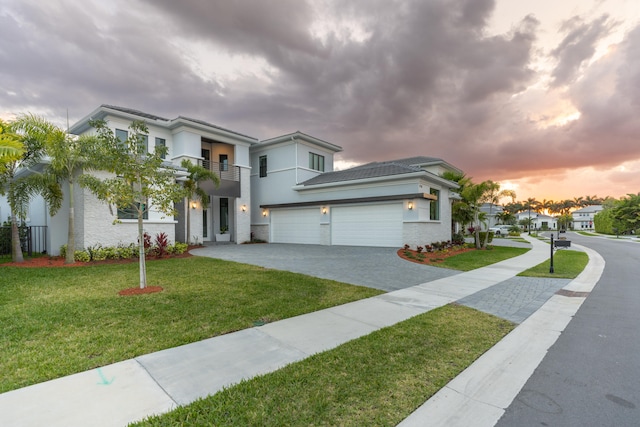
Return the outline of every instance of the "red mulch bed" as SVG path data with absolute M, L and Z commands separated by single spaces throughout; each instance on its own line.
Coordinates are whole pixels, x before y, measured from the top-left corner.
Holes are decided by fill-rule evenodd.
M 444 261 L 444 259 L 470 251 L 474 250 L 474 248 L 462 247 L 453 249 L 449 249 L 445 251 L 425 252 L 418 253 L 417 251 L 409 249 L 399 249 L 397 253 L 398 256 L 408 261 L 420 264 L 429 265 Z
M 122 259 L 85 262 L 75 262 L 71 264 L 65 264 L 65 259 L 58 256 L 40 256 L 38 257 L 29 258 L 25 257 L 22 263 L 9 262 L 0 264 L 0 266 L 31 268 L 54 267 L 79 267 L 92 265 L 115 264 L 122 264 L 137 263 L 139 258 Z M 201 247 L 202 246 L 189 246 L 188 250 L 183 253 L 178 255 L 167 255 L 161 258 L 150 256 L 145 257 L 145 261 L 151 261 L 164 259 L 183 258 L 191 257 L 189 250 Z

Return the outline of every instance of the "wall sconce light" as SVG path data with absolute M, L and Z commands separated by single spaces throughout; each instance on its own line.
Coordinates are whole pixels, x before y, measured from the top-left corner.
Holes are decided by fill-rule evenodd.
M 413 203 L 414 202 L 410 201 L 408 203 L 408 210 L 413 210 Z
M 268 211 L 267 209 L 263 209 L 262 214 L 263 217 L 266 217 L 268 215 Z
M 197 205 L 196 201 L 192 201 L 191 206 L 192 209 L 196 209 Z
M 323 215 L 326 214 L 327 214 L 327 209 L 326 207 L 322 207 L 322 211 L 321 209 Z
M 246 212 L 247 208 L 247 207 L 246 205 L 242 205 L 241 208 L 242 212 Z

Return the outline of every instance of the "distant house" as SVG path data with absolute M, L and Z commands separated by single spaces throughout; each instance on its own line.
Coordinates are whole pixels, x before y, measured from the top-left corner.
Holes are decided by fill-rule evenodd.
M 334 155 L 343 148 L 299 131 L 263 141 L 201 120 L 181 116 L 169 119 L 131 109 L 108 105 L 102 105 L 72 126 L 70 132 L 78 135 L 95 132 L 89 124 L 91 119 L 103 119 L 114 133 L 126 139 L 129 126 L 135 120 L 144 120 L 149 130 L 147 141 L 149 151 L 158 144 L 167 147 L 166 163 L 176 168 L 178 181 L 187 173 L 178 166 L 184 158 L 210 169 L 220 177 L 221 184 L 217 188 L 211 181 L 202 185 L 210 197 L 211 204 L 205 211 L 198 202 L 190 206 L 179 202 L 176 217 L 166 217 L 153 210 L 153 201 L 144 225 L 149 234 L 166 233 L 172 241 L 215 241 L 216 234 L 225 229 L 233 243 L 244 243 L 253 237 L 276 243 L 401 247 L 404 243 L 414 246 L 451 239 L 451 202 L 458 185 L 439 176 L 446 171 L 463 172 L 442 159 L 429 157 L 414 157 L 382 162 L 375 162 L 340 171 L 334 171 Z M 75 195 L 76 209 L 76 246 L 81 249 L 97 244 L 108 245 L 127 244 L 136 239 L 136 221 L 121 211 L 113 212 L 87 190 L 77 186 Z M 48 214 L 41 198 L 35 198 L 30 207 L 30 225 L 48 225 L 47 252 L 55 255 L 66 241 L 68 209 L 62 208 L 53 218 Z M 8 216 L 10 210 L 0 198 L 0 215 Z M 186 236 L 186 215 L 191 217 L 190 236 Z
M 480 207 L 480 211 L 486 215 L 486 224 L 481 222 L 481 228 L 484 230 L 495 226 L 501 223 L 498 218 L 504 211 L 503 206 L 495 204 L 487 203 L 483 203 Z
M 594 218 L 597 213 L 603 210 L 603 205 L 590 205 L 592 206 L 587 206 L 572 212 L 573 222 L 573 230 L 594 230 Z
M 531 230 L 538 230 L 557 229 L 557 219 L 551 216 L 542 214 L 541 213 L 524 211 L 519 213 L 516 215 L 518 223 L 521 221 L 528 221 L 529 218 L 531 218 Z

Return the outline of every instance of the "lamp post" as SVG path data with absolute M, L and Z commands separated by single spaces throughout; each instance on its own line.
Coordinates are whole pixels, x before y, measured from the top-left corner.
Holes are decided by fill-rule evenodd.
M 554 273 L 554 265 L 553 261 L 554 249 L 554 242 L 553 233 L 551 233 L 550 256 L 550 268 L 549 272 L 552 273 Z

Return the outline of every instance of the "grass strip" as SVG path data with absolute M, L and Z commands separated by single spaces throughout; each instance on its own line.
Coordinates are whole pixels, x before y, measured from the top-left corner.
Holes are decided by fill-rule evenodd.
M 396 425 L 497 342 L 514 327 L 510 322 L 463 306 L 449 305 L 415 317 L 288 366 L 275 372 L 246 381 L 164 415 L 153 417 L 134 425 L 139 426 L 180 426 L 211 425 L 238 426 L 306 426 L 329 425 L 352 426 L 383 426 Z
M 471 251 L 447 258 L 437 264 L 437 266 L 456 270 L 467 271 L 482 267 L 514 257 L 521 255 L 530 250 L 529 248 L 521 248 L 498 246 L 493 246 L 487 249 Z
M 588 256 L 585 252 L 572 250 L 563 250 L 554 251 L 554 273 L 550 273 L 550 260 L 545 261 L 533 267 L 518 274 L 518 276 L 553 278 L 559 278 L 574 279 L 584 270 L 589 260 Z
M 381 291 L 293 273 L 208 258 L 192 257 L 147 262 L 149 286 L 161 286 L 165 290 L 160 293 L 124 297 L 117 294 L 120 290 L 138 286 L 138 263 L 114 265 L 91 265 L 79 267 L 42 268 L 0 267 L 0 322 L 2 329 L 0 336 L 0 392 L 6 391 L 106 365 L 156 351 L 204 339 L 253 326 L 255 322 L 270 322 L 381 294 Z

